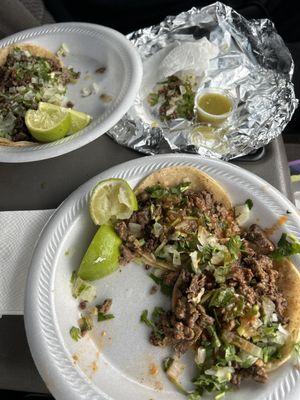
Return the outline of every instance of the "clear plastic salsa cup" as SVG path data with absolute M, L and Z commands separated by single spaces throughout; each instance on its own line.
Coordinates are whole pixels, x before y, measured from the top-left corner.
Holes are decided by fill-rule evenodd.
M 222 125 L 234 112 L 236 108 L 236 101 L 234 98 L 227 90 L 218 88 L 206 88 L 199 90 L 195 97 L 195 101 L 194 105 L 197 118 L 200 122 L 208 123 L 212 125 Z

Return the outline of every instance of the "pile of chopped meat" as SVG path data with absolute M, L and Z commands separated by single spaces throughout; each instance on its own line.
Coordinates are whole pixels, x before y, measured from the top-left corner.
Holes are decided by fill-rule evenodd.
M 189 183 L 183 183 L 175 187 L 167 188 L 160 186 L 150 187 L 138 196 L 138 208 L 128 220 L 120 221 L 116 224 L 116 229 L 123 242 L 121 249 L 123 265 L 134 259 L 140 259 L 144 264 L 161 270 L 160 274 L 153 274 L 154 280 L 160 284 L 162 290 L 172 294 L 171 309 L 167 310 L 156 308 L 150 320 L 146 309 L 142 315 L 141 320 L 151 327 L 150 342 L 156 346 L 168 346 L 174 350 L 174 362 L 189 349 L 195 350 L 195 361 L 199 370 L 198 376 L 193 380 L 195 387 L 193 399 L 198 399 L 205 392 L 215 391 L 221 394 L 229 390 L 232 384 L 237 386 L 243 378 L 251 376 L 257 381 L 263 382 L 267 381 L 266 364 L 281 357 L 280 351 L 290 335 L 287 330 L 288 322 L 285 313 L 287 302 L 277 285 L 278 273 L 273 264 L 273 256 L 276 252 L 276 247 L 258 225 L 252 225 L 246 229 L 240 228 L 236 220 L 235 211 L 216 201 L 211 193 L 204 190 L 196 192 L 189 189 Z

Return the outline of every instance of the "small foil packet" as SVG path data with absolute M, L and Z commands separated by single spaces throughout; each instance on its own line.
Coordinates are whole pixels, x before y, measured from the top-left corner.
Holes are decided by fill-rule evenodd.
M 229 160 L 249 153 L 265 145 L 280 134 L 291 119 L 298 104 L 294 91 L 292 80 L 294 65 L 290 52 L 277 32 L 272 22 L 267 19 L 255 20 L 247 20 L 231 8 L 218 2 L 201 9 L 194 8 L 177 16 L 167 17 L 161 24 L 138 30 L 127 36 L 138 50 L 143 60 L 144 75 L 139 93 L 133 105 L 127 113 L 108 133 L 118 143 L 146 154 L 154 154 L 174 152 L 186 152 L 198 154 L 202 156 Z M 159 121 L 149 104 L 148 97 L 157 83 L 167 75 L 178 71 L 178 64 L 188 71 L 196 71 L 198 82 L 197 91 L 206 88 L 221 88 L 227 91 L 236 99 L 237 106 L 232 115 L 224 125 L 217 127 L 211 127 L 198 122 L 179 118 L 166 122 Z M 197 51 L 204 56 L 200 61 Z

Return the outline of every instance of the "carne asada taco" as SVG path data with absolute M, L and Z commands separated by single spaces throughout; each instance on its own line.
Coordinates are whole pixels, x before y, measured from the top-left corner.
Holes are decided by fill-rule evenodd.
M 164 365 L 168 376 L 173 383 L 180 381 L 178 358 L 189 349 L 193 349 L 199 373 L 193 380 L 195 391 L 187 393 L 181 386 L 181 391 L 197 399 L 205 392 L 218 392 L 220 396 L 249 376 L 262 383 L 268 379 L 267 372 L 276 369 L 289 358 L 299 337 L 300 329 L 300 274 L 296 267 L 289 261 L 288 256 L 299 252 L 300 244 L 291 236 L 283 234 L 277 245 L 272 242 L 262 228 L 255 224 L 244 228 L 244 222 L 252 207 L 252 201 L 248 199 L 245 204 L 233 208 L 229 197 L 225 190 L 209 176 L 195 168 L 187 166 L 177 166 L 163 169 L 152 174 L 140 183 L 135 190 L 138 202 L 138 210 L 133 212 L 129 219 L 117 221 L 115 228 L 122 241 L 121 249 L 121 263 L 125 264 L 134 259 L 157 269 L 149 275 L 161 287 L 161 291 L 171 297 L 170 309 L 155 308 L 149 321 L 146 309 L 140 319 L 152 328 L 150 342 L 156 346 L 169 346 L 174 352 L 174 357 L 167 359 Z
M 40 46 L 24 43 L 26 44 L 16 44 L 0 49 L 0 145 L 19 147 L 34 145 L 36 143 L 27 128 L 25 122 L 25 114 L 28 109 L 37 109 L 39 102 L 46 102 L 58 105 L 60 106 L 65 101 L 66 89 L 67 84 L 75 82 L 79 75 L 71 68 L 64 67 L 60 59 L 50 51 Z

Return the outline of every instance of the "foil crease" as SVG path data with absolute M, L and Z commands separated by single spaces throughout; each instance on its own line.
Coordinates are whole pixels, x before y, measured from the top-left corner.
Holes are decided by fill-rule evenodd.
M 200 133 L 196 125 L 183 120 L 174 120 L 168 126 L 153 126 L 141 111 L 138 96 L 134 104 L 127 113 L 108 133 L 118 143 L 146 154 L 153 154 L 173 152 L 186 152 L 198 154 L 202 156 L 229 160 L 249 153 L 265 145 L 281 134 L 297 107 L 298 101 L 295 96 L 292 80 L 294 65 L 290 52 L 277 32 L 272 22 L 268 19 L 254 20 L 247 20 L 231 8 L 218 2 L 201 9 L 193 8 L 176 16 L 167 17 L 162 23 L 133 32 L 127 36 L 140 52 L 143 62 L 170 44 L 195 41 L 205 36 L 222 50 L 218 56 L 211 60 L 202 87 L 226 87 L 239 98 L 239 105 L 229 126 L 223 129 L 221 128 L 212 134 Z

